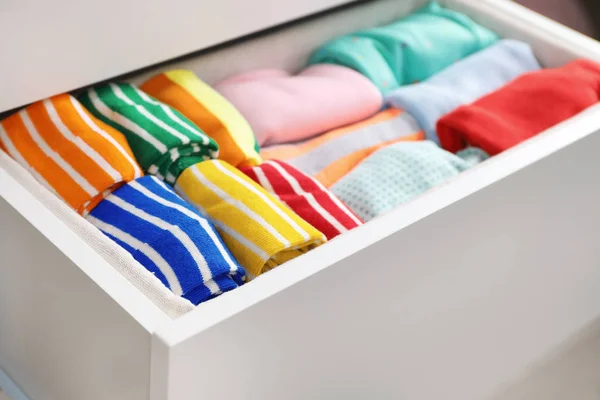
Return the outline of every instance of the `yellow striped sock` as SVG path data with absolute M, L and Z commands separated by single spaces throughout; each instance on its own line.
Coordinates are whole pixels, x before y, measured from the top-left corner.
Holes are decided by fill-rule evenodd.
M 293 212 L 279 200 L 229 164 L 220 160 L 212 160 L 202 162 L 188 168 L 180 175 L 175 187 L 177 192 L 184 197 L 202 213 L 212 220 L 234 256 L 246 270 L 255 276 L 296 257 L 326 241 L 325 236 Z

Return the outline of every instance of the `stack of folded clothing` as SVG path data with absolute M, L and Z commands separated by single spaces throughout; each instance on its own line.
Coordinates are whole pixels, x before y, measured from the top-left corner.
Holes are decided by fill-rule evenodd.
M 72 96 L 60 95 L 33 104 L 0 122 L 0 143 L 4 149 L 39 181 L 132 255 L 141 265 L 151 272 L 177 295 L 197 304 L 239 286 L 245 279 L 245 272 L 231 255 L 211 223 L 187 204 L 168 187 L 153 176 L 145 176 L 135 159 L 124 135 L 92 115 Z M 160 128 L 169 131 L 164 121 Z M 171 121 L 171 130 L 178 122 Z
M 117 244 L 128 252 L 137 268 L 187 302 L 199 304 L 238 286 L 420 196 L 486 160 L 581 112 L 600 101 L 600 64 L 581 59 L 556 69 L 542 69 L 528 44 L 500 37 L 463 15 L 432 2 L 407 17 L 386 26 L 364 30 L 329 42 L 312 54 L 308 66 L 295 75 L 274 68 L 249 71 L 228 78 L 210 87 L 190 71 L 178 70 L 161 73 L 138 87 L 128 83 L 109 83 L 83 90 L 77 98 L 65 93 L 33 104 L 0 122 L 0 147 L 31 173 L 36 180 L 105 234 L 107 245 Z
M 219 156 L 186 164 L 175 178 L 175 189 L 199 212 L 212 222 L 237 261 L 246 269 L 252 278 L 298 256 L 326 241 L 324 234 L 294 213 L 279 199 L 251 180 L 239 170 L 261 164 L 262 160 L 257 151 L 258 145 L 252 130 L 242 115 L 225 98 L 187 71 L 173 71 L 153 77 L 141 87 L 180 110 L 183 115 L 195 123 L 219 144 Z M 382 103 L 377 92 L 379 101 L 378 106 Z

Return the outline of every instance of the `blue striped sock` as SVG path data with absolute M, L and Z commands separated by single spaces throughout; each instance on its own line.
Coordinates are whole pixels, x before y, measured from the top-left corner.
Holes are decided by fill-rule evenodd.
M 158 278 L 177 295 L 184 297 L 194 304 L 198 304 L 241 285 L 245 278 L 245 273 L 226 247 L 211 223 L 203 217 L 162 182 L 152 176 L 145 176 L 128 183 L 115 191 L 105 199 L 88 215 L 87 219 L 109 237 L 129 252 L 133 257 Z

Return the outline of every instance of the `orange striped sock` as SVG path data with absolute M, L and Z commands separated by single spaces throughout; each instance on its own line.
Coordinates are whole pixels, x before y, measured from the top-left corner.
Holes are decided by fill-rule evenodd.
M 174 70 L 157 75 L 141 85 L 141 89 L 158 100 L 174 108 L 189 119 L 201 129 L 210 137 L 216 141 L 219 147 L 219 159 L 237 167 L 256 165 L 263 162 L 258 153 L 258 146 L 251 127 L 235 107 L 226 99 L 211 87 L 199 79 L 193 72 L 185 70 Z
M 33 104 L 0 122 L 0 146 L 24 167 L 30 171 L 36 179 L 81 214 L 86 214 L 98 204 L 106 195 L 126 182 L 144 175 L 135 159 L 126 140 L 121 133 L 100 121 L 87 112 L 75 98 L 67 94 L 62 94 Z
M 333 130 L 302 142 L 278 145 L 263 149 L 260 155 L 266 160 L 281 160 L 312 177 L 328 188 L 334 184 L 349 172 L 368 156 L 380 148 L 402 141 L 421 141 L 425 137 L 418 122 L 408 113 L 400 109 L 390 108 L 362 121 Z

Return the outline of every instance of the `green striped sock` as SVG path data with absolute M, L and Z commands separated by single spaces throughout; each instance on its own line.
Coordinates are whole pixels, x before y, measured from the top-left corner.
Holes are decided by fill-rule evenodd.
M 124 134 L 137 160 L 145 171 L 173 185 L 180 173 L 188 167 L 205 160 L 218 158 L 218 144 L 178 111 L 156 100 L 129 83 L 110 83 L 89 89 L 79 96 L 80 102 L 95 116 Z

